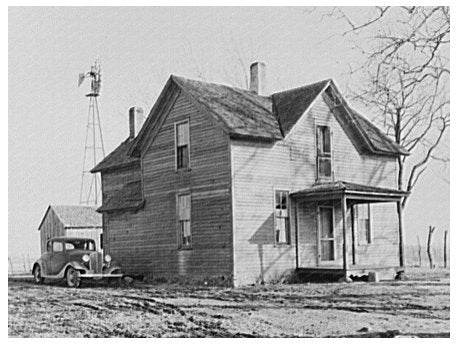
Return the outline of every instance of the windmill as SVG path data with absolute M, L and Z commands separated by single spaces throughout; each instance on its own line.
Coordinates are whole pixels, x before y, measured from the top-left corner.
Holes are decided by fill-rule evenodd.
M 80 198 L 80 204 L 95 205 L 99 205 L 101 190 L 100 174 L 91 174 L 90 171 L 105 155 L 102 132 L 97 98 L 100 94 L 101 84 L 101 64 L 97 59 L 88 73 L 80 73 L 78 79 L 78 87 L 80 87 L 86 79 L 90 79 L 90 92 L 85 96 L 89 98 L 89 104 L 86 131 L 85 147 L 84 151 L 83 166 L 81 181 Z

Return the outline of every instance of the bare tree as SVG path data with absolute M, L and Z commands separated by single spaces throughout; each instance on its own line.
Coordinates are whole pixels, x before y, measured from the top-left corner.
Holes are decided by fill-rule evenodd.
M 343 37 L 352 39 L 355 47 L 360 50 L 365 58 L 365 63 L 352 68 L 352 72 L 360 87 L 357 87 L 351 97 L 375 113 L 374 120 L 383 126 L 388 134 L 399 144 L 409 151 L 410 155 L 397 157 L 398 173 L 397 183 L 398 189 L 412 192 L 432 159 L 441 160 L 448 166 L 449 156 L 447 145 L 442 145 L 450 127 L 449 60 L 450 30 L 450 7 L 377 7 L 353 10 L 335 7 L 324 16 L 343 21 L 349 29 L 341 33 Z M 398 206 L 399 217 L 402 224 L 402 214 L 408 200 L 406 196 Z M 363 9 L 370 13 L 361 13 Z

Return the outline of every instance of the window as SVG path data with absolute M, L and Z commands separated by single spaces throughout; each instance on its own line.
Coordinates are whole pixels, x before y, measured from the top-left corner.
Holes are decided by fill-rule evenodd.
M 334 219 L 333 208 L 328 206 L 321 206 L 318 208 L 319 212 L 319 225 L 320 235 L 321 257 L 321 261 L 333 261 L 335 258 L 335 249 L 334 226 Z
M 189 121 L 181 123 L 176 124 L 176 166 L 177 170 L 182 169 L 188 169 L 190 165 L 189 142 Z
M 360 204 L 355 206 L 355 220 L 357 228 L 358 238 L 358 242 L 361 244 L 370 244 L 372 241 L 371 225 L 370 216 L 370 204 Z
M 332 150 L 331 145 L 331 132 L 329 126 L 317 126 L 316 132 L 317 138 L 317 164 L 318 178 L 332 178 L 332 158 L 331 154 Z
M 52 244 L 52 248 L 53 252 L 62 252 L 63 250 L 63 243 L 61 242 L 53 242 Z
M 288 209 L 289 203 L 288 198 L 290 194 L 286 191 L 280 191 L 276 190 L 275 193 L 275 243 L 290 243 L 290 234 L 289 217 L 289 213 Z
M 179 233 L 179 248 L 190 248 L 192 243 L 191 234 L 191 195 L 190 194 L 186 195 L 178 195 L 178 211 Z

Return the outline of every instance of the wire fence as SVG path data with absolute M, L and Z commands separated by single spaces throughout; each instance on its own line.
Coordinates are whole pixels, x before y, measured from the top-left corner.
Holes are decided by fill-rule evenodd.
M 14 275 L 31 274 L 32 272 L 33 262 L 34 264 L 35 259 L 30 257 L 29 255 L 25 256 L 18 256 L 14 257 L 10 256 L 8 258 L 8 275 Z

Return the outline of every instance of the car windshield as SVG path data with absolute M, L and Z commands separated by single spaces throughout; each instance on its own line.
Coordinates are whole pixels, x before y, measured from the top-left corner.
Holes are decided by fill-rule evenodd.
M 71 240 L 73 241 L 69 241 L 65 242 L 65 247 L 66 251 L 78 249 L 82 250 L 86 250 L 95 251 L 95 242 L 91 240 Z

